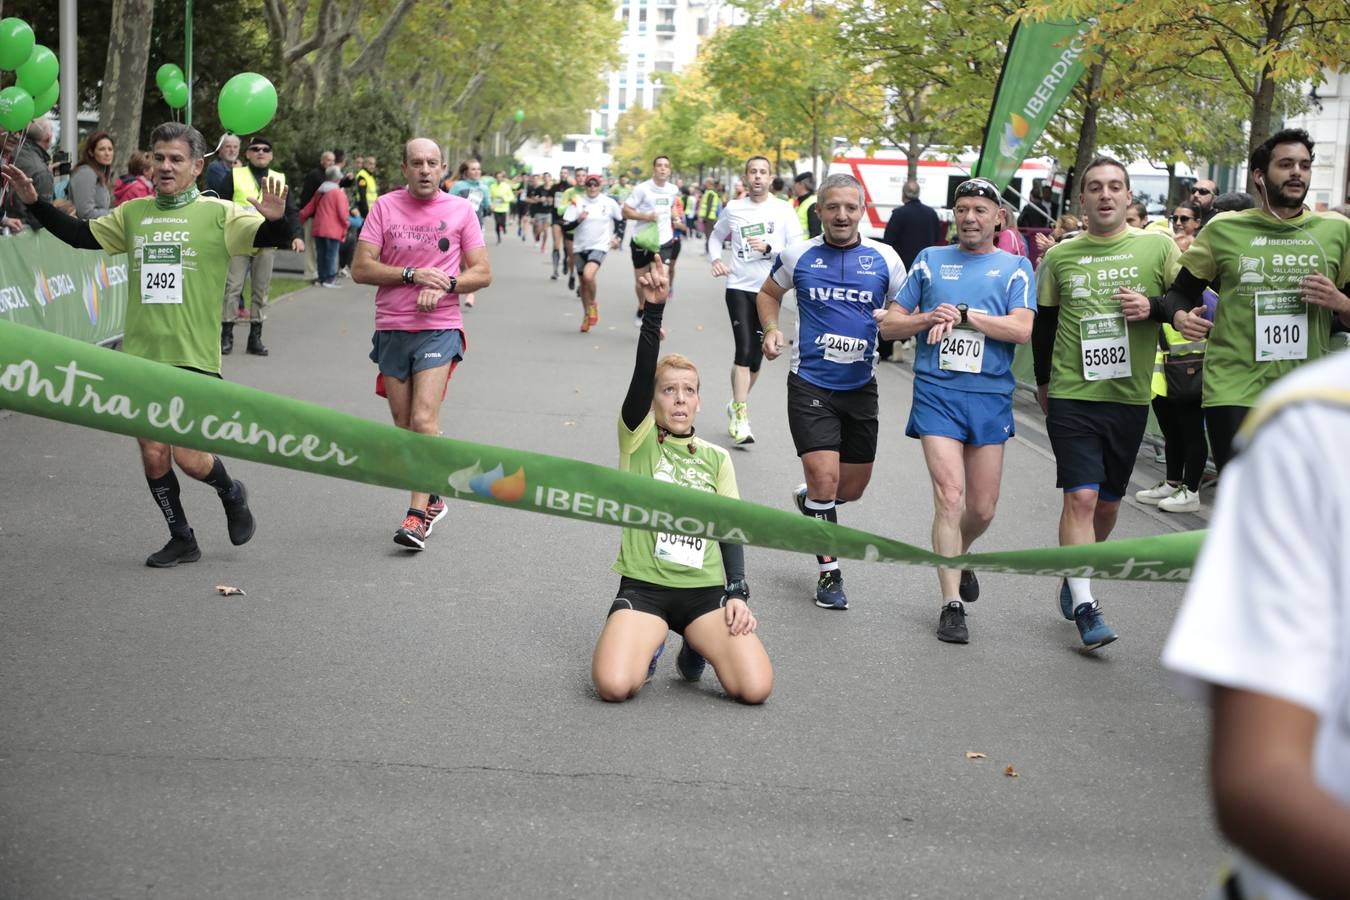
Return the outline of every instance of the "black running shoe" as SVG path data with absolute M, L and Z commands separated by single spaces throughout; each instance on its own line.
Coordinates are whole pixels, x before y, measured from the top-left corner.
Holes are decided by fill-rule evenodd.
M 815 602 L 818 607 L 827 609 L 844 610 L 848 609 L 848 600 L 844 589 L 842 575 L 838 569 L 827 571 L 819 574 L 815 597 Z
M 678 672 L 686 681 L 695 682 L 700 680 L 706 668 L 706 659 L 691 648 L 685 639 L 676 660 L 676 667 Z
M 568 290 L 576 290 L 576 280 L 574 272 L 568 272 Z
M 977 601 L 980 595 L 980 586 L 975 572 L 971 570 L 963 569 L 960 576 L 959 595 L 962 601 L 966 603 L 971 603 Z
M 232 501 L 221 498 L 227 519 L 227 527 L 231 543 L 236 546 L 246 544 L 255 533 L 256 523 L 248 505 L 248 496 L 244 483 L 236 479 L 234 483 L 237 489 L 237 499 Z
M 405 518 L 403 525 L 396 532 L 393 539 L 396 544 L 413 550 L 420 551 L 424 549 L 428 535 L 428 531 L 424 517 L 409 513 Z
M 162 548 L 146 558 L 146 566 L 160 568 L 171 568 L 183 563 L 197 562 L 202 557 L 193 532 L 189 530 L 188 535 L 184 537 L 174 534 Z
M 965 622 L 966 616 L 963 608 L 960 602 L 954 601 L 943 606 L 940 615 L 937 631 L 938 639 L 943 642 L 964 644 L 969 643 L 969 632 Z

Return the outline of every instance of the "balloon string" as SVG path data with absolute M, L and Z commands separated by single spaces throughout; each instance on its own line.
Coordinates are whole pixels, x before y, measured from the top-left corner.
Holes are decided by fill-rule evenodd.
M 14 165 L 18 154 L 25 144 L 27 136 L 27 128 L 19 132 L 20 138 L 14 150 L 9 159 L 9 164 Z M 0 188 L 0 209 L 4 208 L 10 185 L 9 180 L 5 179 L 4 183 Z M 6 133 L 5 137 L 6 142 L 11 133 Z
M 204 158 L 210 158 L 218 153 L 226 137 L 230 136 L 230 132 L 225 131 L 221 136 L 215 149 L 206 154 Z

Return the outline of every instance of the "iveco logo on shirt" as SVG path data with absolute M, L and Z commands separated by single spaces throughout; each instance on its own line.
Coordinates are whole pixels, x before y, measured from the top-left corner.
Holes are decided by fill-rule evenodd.
M 869 291 L 841 288 L 819 288 L 813 287 L 808 290 L 810 299 L 824 302 L 832 300 L 847 302 L 873 303 L 873 293 Z
M 824 260 L 818 257 L 814 259 L 810 267 L 814 269 L 819 269 L 828 267 Z

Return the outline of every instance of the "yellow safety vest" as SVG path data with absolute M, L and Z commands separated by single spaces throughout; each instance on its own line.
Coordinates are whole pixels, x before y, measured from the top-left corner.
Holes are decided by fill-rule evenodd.
M 813 193 L 801 199 L 796 209 L 800 223 L 802 236 L 805 237 L 809 236 L 809 229 L 808 225 L 809 211 L 815 204 L 817 200 L 817 195 Z
M 259 198 L 261 193 L 260 185 L 255 181 L 249 166 L 240 166 L 232 169 L 233 185 L 233 200 L 236 204 L 247 207 L 251 206 L 248 200 Z M 267 172 L 267 177 L 280 180 L 283 186 L 285 185 L 285 175 L 270 168 Z
M 1164 323 L 1161 327 L 1169 348 L 1166 354 L 1160 347 L 1156 353 L 1151 385 L 1153 395 L 1167 397 L 1167 391 L 1165 373 L 1165 357 L 1169 355 L 1173 357 L 1205 353 L 1207 340 L 1189 342 L 1172 325 Z
M 358 190 L 360 189 L 359 184 L 364 179 L 365 187 L 365 196 L 368 210 L 373 207 L 378 197 L 378 188 L 376 178 L 363 168 L 356 173 L 356 178 L 358 182 Z

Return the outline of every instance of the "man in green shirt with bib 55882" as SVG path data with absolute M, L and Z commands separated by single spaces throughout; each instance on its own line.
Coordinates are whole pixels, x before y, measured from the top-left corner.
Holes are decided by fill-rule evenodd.
M 1131 228 L 1124 219 L 1132 200 L 1128 173 L 1119 161 L 1099 156 L 1083 172 L 1079 191 L 1087 232 L 1049 248 L 1042 260 L 1037 274 L 1039 311 L 1032 338 L 1039 398 L 1047 417 L 1047 431 L 1056 459 L 1057 485 L 1063 492 L 1059 545 L 1077 545 L 1106 540 L 1114 527 L 1146 427 L 1151 397 L 1151 382 L 1164 293 L 1178 270 L 1179 250 L 1170 235 Z M 1092 594 L 1089 578 L 1073 577 L 1060 583 L 1060 613 L 1075 621 L 1086 649 L 1093 650 L 1117 640 Z

